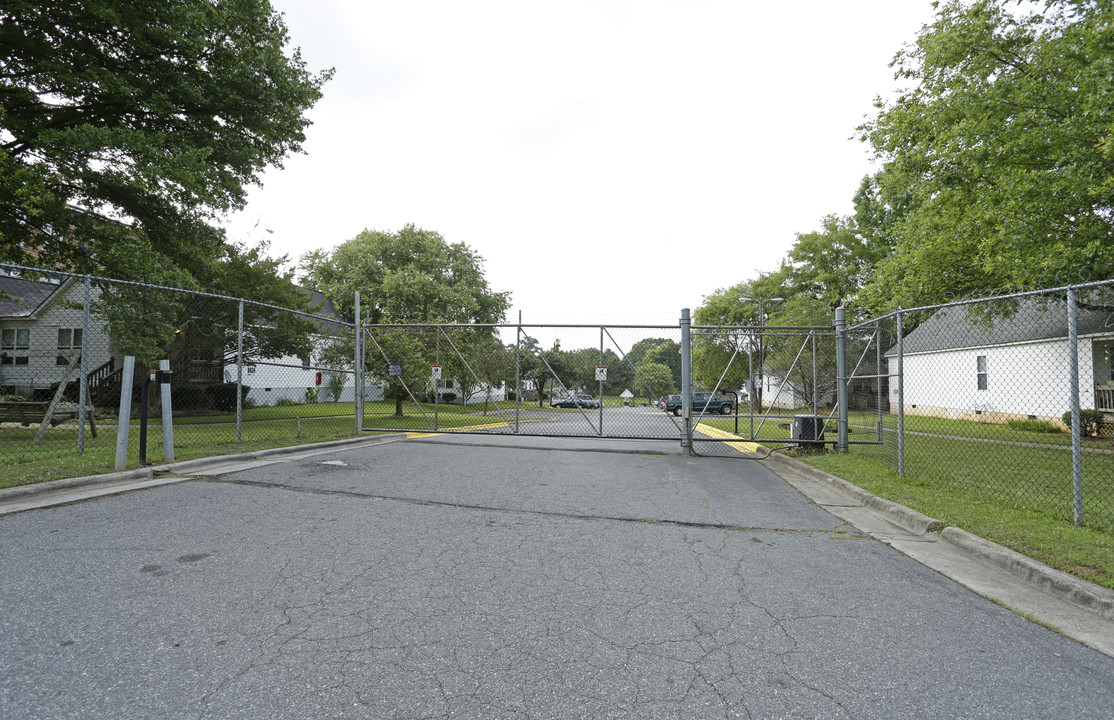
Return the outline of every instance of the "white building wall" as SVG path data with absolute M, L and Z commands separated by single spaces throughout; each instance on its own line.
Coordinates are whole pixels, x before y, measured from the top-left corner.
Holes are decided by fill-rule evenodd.
M 906 413 L 965 419 L 983 419 L 1002 422 L 1012 418 L 1034 416 L 1040 419 L 1058 421 L 1070 407 L 1070 380 L 1067 339 L 1032 343 L 914 354 L 904 356 L 904 400 Z M 1078 344 L 1080 401 L 1082 408 L 1094 408 L 1094 363 L 1092 338 L 1080 338 Z M 986 356 L 987 386 L 985 390 L 978 389 L 978 356 Z M 898 386 L 896 379 L 890 383 L 891 412 L 897 412 Z M 896 370 L 895 359 L 891 357 L 891 370 Z
M 33 318 L 7 319 L 0 321 L 0 328 L 29 328 L 28 365 L 0 365 L 0 386 L 15 386 L 17 391 L 24 392 L 37 388 L 42 389 L 60 381 L 66 369 L 66 365 L 57 365 L 58 355 L 69 357 L 70 349 L 58 350 L 58 329 L 83 329 L 84 284 L 72 282 L 49 305 Z M 90 319 L 88 337 L 84 339 L 87 348 L 86 367 L 89 372 L 111 359 L 110 343 L 101 323 L 94 316 Z M 92 293 L 94 302 L 100 292 L 93 287 Z M 70 376 L 71 381 L 79 378 L 76 370 Z

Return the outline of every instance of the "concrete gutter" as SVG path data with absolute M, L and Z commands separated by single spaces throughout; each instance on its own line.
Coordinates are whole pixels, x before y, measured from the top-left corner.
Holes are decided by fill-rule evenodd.
M 881 498 L 842 479 L 812 467 L 797 459 L 774 453 L 766 460 L 772 470 L 818 505 L 862 531 L 963 585 L 971 590 L 1105 654 L 1114 657 L 1114 591 L 1052 568 L 1034 559 L 955 527 L 945 527 L 943 523 L 911 509 Z

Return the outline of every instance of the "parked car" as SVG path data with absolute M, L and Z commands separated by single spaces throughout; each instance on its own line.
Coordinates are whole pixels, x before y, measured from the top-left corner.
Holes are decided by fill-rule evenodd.
M 672 395 L 663 396 L 658 400 L 657 407 L 670 413 L 670 407 L 674 404 L 678 406 L 681 404 L 681 394 L 670 394 Z
M 700 392 L 692 394 L 692 410 L 696 413 L 720 413 L 726 415 L 731 414 L 735 404 L 731 398 L 718 397 L 709 392 Z M 669 395 L 665 412 L 670 412 L 679 417 L 682 415 L 683 409 L 681 395 Z
M 551 406 L 555 408 L 599 408 L 601 404 L 590 395 L 584 394 L 575 394 L 558 401 L 552 402 Z

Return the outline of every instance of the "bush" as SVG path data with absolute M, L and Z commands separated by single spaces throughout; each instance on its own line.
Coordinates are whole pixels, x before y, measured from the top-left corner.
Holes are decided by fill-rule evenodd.
M 285 407 L 296 406 L 297 404 L 295 400 L 291 398 L 286 397 L 282 397 L 277 400 L 275 404 L 278 407 Z
M 187 384 L 172 385 L 171 395 L 172 399 L 172 406 L 175 412 L 192 412 L 207 409 L 207 395 L 203 386 Z
M 62 400 L 67 402 L 78 403 L 80 396 L 79 380 L 70 380 L 67 384 L 62 396 Z M 49 392 L 49 397 L 44 399 L 52 400 L 60 383 L 56 382 L 50 385 Z
M 450 392 L 442 393 L 441 397 L 444 402 L 451 403 L 455 400 L 457 396 L 456 393 Z
M 206 405 L 214 410 L 225 412 L 234 412 L 237 406 L 236 393 L 237 384 L 233 382 L 209 385 L 205 387 L 204 394 Z M 247 397 L 250 387 L 246 385 L 241 385 L 241 401 Z
M 506 399 L 510 401 L 514 401 L 517 399 L 515 390 L 508 390 L 506 394 Z
M 1082 436 L 1087 437 L 1095 436 L 1101 433 L 1105 425 L 1105 416 L 1101 411 L 1093 409 L 1084 409 L 1080 411 L 1080 431 Z M 1062 416 L 1063 423 L 1070 428 L 1072 419 L 1070 410 Z
M 1044 433 L 1061 433 L 1061 429 L 1049 422 L 1040 420 L 1011 420 L 1007 423 L 1010 428 L 1015 430 L 1022 431 Z M 1068 419 L 1070 420 L 1070 413 Z

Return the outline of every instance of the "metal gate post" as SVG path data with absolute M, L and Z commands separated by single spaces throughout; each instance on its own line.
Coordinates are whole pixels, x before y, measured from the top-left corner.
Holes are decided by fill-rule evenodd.
M 603 417 L 604 413 L 603 406 L 604 395 L 603 397 L 604 384 L 603 380 L 599 380 L 599 400 L 600 406 L 599 411 L 599 423 L 598 436 L 603 437 Z M 603 367 L 604 359 L 604 326 L 600 327 L 600 348 L 599 365 Z
M 1073 517 L 1076 525 L 1081 524 L 1083 513 L 1082 482 L 1082 460 L 1079 375 L 1076 294 L 1074 288 L 1068 285 L 1067 291 L 1069 371 L 1070 383 L 1070 401 L 1072 428 Z
M 688 456 L 692 455 L 691 397 L 691 325 L 689 308 L 684 308 L 681 312 L 680 324 L 681 328 L 681 361 L 682 383 L 681 391 L 684 423 L 683 427 L 682 446 Z
M 846 326 L 845 307 L 836 308 L 835 321 L 837 376 L 838 430 L 837 452 L 846 452 L 848 448 L 848 422 L 845 335 Z
M 904 375 L 903 364 L 904 360 L 903 337 L 902 315 L 899 307 L 896 313 L 897 355 L 897 400 L 898 404 L 897 455 L 897 469 L 899 476 L 904 476 L 904 444 L 905 440 L 904 431 Z
M 91 302 L 91 276 L 86 275 L 84 281 L 84 292 L 82 330 L 82 338 L 80 360 L 78 444 L 78 454 L 83 456 L 85 448 L 85 431 L 87 420 L 86 413 L 89 402 L 88 391 L 88 376 L 87 363 Z
M 355 324 L 354 362 L 354 393 L 355 435 L 362 436 L 364 415 L 363 410 L 363 403 L 364 395 L 363 388 L 364 378 L 362 325 L 360 292 L 354 292 L 355 314 L 354 318 Z
M 440 394 L 439 390 L 440 380 L 435 377 L 432 381 L 433 385 L 434 405 L 434 431 L 439 430 L 439 398 Z M 435 328 L 435 364 L 441 366 L 440 355 L 440 340 L 441 328 Z M 465 401 L 468 399 L 465 397 Z
M 243 332 L 244 310 L 244 300 L 240 299 L 238 305 L 237 361 L 236 400 L 236 440 L 237 444 L 242 443 L 242 405 L 243 395 L 242 391 L 243 371 Z
M 522 320 L 522 315 L 520 310 L 518 325 L 516 331 L 515 358 L 516 368 L 515 393 L 515 434 L 520 433 L 520 406 L 522 390 L 521 381 L 521 360 L 522 328 L 521 324 Z

